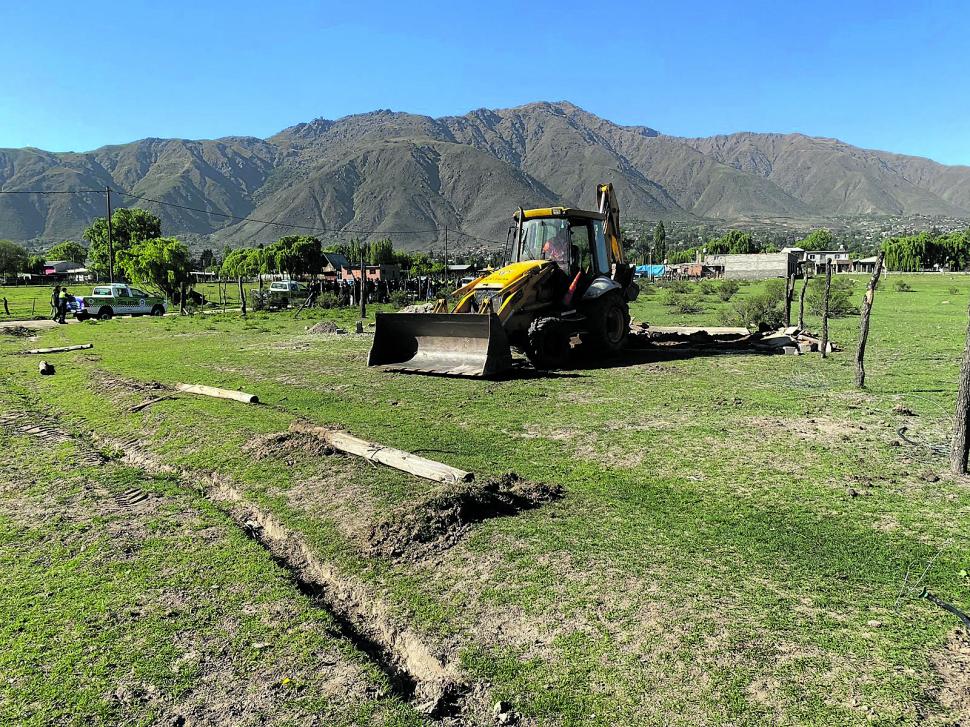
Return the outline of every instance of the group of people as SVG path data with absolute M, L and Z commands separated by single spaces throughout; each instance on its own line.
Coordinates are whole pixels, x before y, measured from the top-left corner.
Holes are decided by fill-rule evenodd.
M 337 280 L 318 280 L 309 285 L 309 305 L 313 304 L 321 294 L 326 293 L 337 296 L 339 306 L 349 306 L 359 304 L 361 296 L 361 283 L 359 279 L 349 280 L 341 279 Z M 399 280 L 388 281 L 383 279 L 377 280 L 367 280 L 364 289 L 364 294 L 368 303 L 385 303 L 390 302 L 392 292 L 406 289 L 405 281 Z
M 73 296 L 69 293 L 67 287 L 58 285 L 54 287 L 51 298 L 52 320 L 60 324 L 66 324 L 66 317 L 70 301 L 73 300 Z

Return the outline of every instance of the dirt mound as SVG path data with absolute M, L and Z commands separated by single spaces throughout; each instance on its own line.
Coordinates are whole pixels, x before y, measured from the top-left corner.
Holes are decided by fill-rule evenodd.
M 561 486 L 530 482 L 521 479 L 512 472 L 499 478 L 440 487 L 420 503 L 397 509 L 389 518 L 373 527 L 369 533 L 368 540 L 371 553 L 394 559 L 415 559 L 428 552 L 446 549 L 457 543 L 473 524 L 494 517 L 515 514 L 562 497 Z
M 401 313 L 432 313 L 436 305 L 435 301 L 427 303 L 413 304 L 406 306 L 399 311 Z
M 0 327 L 0 335 L 5 335 L 24 338 L 32 336 L 35 332 L 24 326 L 15 325 L 13 326 L 6 326 Z
M 335 333 L 346 332 L 331 321 L 322 321 L 308 328 L 307 327 L 307 332 L 313 334 L 337 334 Z
M 248 453 L 260 460 L 270 457 L 277 457 L 286 458 L 288 462 L 292 462 L 293 453 L 308 454 L 314 456 L 325 456 L 333 454 L 334 450 L 320 438 L 303 433 L 285 431 L 257 436 L 243 447 L 243 451 Z

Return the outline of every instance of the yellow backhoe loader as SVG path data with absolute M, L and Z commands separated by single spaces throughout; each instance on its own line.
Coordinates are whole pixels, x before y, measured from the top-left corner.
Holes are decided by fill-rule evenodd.
M 639 290 L 633 279 L 634 267 L 625 262 L 620 239 L 619 210 L 611 183 L 597 185 L 597 211 L 557 207 L 516 211 L 511 250 L 506 253 L 507 265 L 456 290 L 451 294 L 452 308 L 445 299 L 439 300 L 433 313 L 378 313 L 374 340 L 367 364 L 397 371 L 472 376 L 494 376 L 512 367 L 512 346 L 523 352 L 537 369 L 555 369 L 567 364 L 574 335 L 600 355 L 616 352 L 626 344 L 630 320 L 628 303 L 636 299 Z

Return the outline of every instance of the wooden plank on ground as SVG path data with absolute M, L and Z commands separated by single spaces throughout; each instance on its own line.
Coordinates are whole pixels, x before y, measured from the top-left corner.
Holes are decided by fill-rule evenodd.
M 335 430 L 295 421 L 290 427 L 291 431 L 310 435 L 320 438 L 335 449 L 362 457 L 372 462 L 376 462 L 430 480 L 451 484 L 470 481 L 475 477 L 472 473 L 398 449 L 366 441 L 341 430 Z
M 256 395 L 239 391 L 222 389 L 221 388 L 192 384 L 176 383 L 175 388 L 179 391 L 195 394 L 238 401 L 249 404 L 255 404 L 260 402 Z
M 93 344 L 87 343 L 89 344 L 84 344 L 61 347 L 57 347 L 34 349 L 26 350 L 24 354 L 45 354 L 89 349 L 93 348 Z

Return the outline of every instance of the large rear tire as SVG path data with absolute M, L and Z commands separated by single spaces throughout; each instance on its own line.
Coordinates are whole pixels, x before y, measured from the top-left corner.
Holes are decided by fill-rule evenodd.
M 587 316 L 589 323 L 588 332 L 582 337 L 583 341 L 591 343 L 598 348 L 608 353 L 615 353 L 623 349 L 626 345 L 629 332 L 630 316 L 628 304 L 618 292 L 608 292 L 593 302 L 588 307 Z
M 103 307 L 99 309 L 97 316 L 99 320 L 105 321 L 110 320 L 113 316 L 113 310 L 109 307 Z
M 541 370 L 548 370 L 561 368 L 566 365 L 570 357 L 570 336 L 560 320 L 553 317 L 545 317 L 534 320 L 530 325 L 527 336 L 528 340 L 527 356 L 535 368 Z

